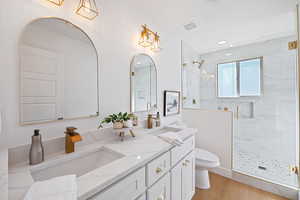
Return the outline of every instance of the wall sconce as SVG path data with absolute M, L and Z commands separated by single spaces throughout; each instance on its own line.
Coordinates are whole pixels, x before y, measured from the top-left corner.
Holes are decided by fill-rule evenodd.
M 47 0 L 47 1 L 52 3 L 58 6 L 62 6 L 64 2 L 64 0 Z
M 139 42 L 139 45 L 145 48 L 150 47 L 151 50 L 155 52 L 157 52 L 161 50 L 160 46 L 159 45 L 160 41 L 160 37 L 159 37 L 158 33 L 154 33 L 153 31 L 148 28 L 147 27 L 146 25 L 142 25 L 142 30 L 140 38 L 138 44 Z
M 99 14 L 98 8 L 97 8 L 95 0 L 80 0 L 79 6 L 78 7 L 76 11 L 77 14 L 87 19 L 92 20 L 98 16 Z

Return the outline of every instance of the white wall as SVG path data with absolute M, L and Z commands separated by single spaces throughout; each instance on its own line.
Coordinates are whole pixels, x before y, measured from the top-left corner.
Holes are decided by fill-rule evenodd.
M 19 120 L 18 95 L 19 91 L 18 58 L 18 41 L 22 31 L 27 24 L 32 20 L 41 17 L 51 16 L 60 17 L 70 21 L 87 32 L 94 42 L 99 53 L 100 73 L 100 113 L 102 117 L 110 113 L 120 111 L 129 111 L 130 107 L 130 61 L 133 56 L 138 53 L 148 53 L 153 57 L 156 62 L 158 70 L 158 83 L 159 107 L 162 108 L 163 96 L 163 90 L 167 89 L 174 90 L 180 90 L 180 40 L 173 38 L 168 35 L 164 35 L 165 30 L 157 30 L 155 23 L 151 19 L 152 13 L 148 13 L 147 5 L 137 0 L 127 1 L 97 1 L 100 11 L 100 15 L 95 21 L 89 21 L 74 14 L 74 11 L 77 6 L 78 1 L 66 1 L 63 7 L 58 8 L 49 4 L 43 0 L 22 1 L 18 0 L 4 1 L 0 8 L 1 41 L 0 64 L 0 103 L 3 107 L 3 130 L 9 142 L 4 142 L 3 136 L 0 141 L 2 146 L 6 144 L 12 146 L 31 142 L 30 138 L 35 128 L 40 128 L 44 138 L 50 138 L 63 135 L 65 127 L 70 125 L 78 127 L 80 131 L 97 128 L 99 118 L 88 119 L 84 120 L 70 121 L 23 127 L 19 126 Z M 140 25 L 146 23 L 153 29 L 161 34 L 163 51 L 157 54 L 153 54 L 137 46 L 137 42 L 140 30 Z
M 227 170 L 231 170 L 231 152 L 232 130 L 232 116 L 233 118 L 232 112 L 219 111 L 197 110 L 182 110 L 182 116 L 184 121 L 188 126 L 193 127 L 199 129 L 195 137 L 196 139 L 196 147 L 201 148 L 214 153 L 220 157 L 221 167 Z

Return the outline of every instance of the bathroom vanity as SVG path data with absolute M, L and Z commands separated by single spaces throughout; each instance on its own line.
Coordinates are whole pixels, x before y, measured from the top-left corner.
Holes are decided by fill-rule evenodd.
M 53 152 L 46 155 L 46 162 L 33 166 L 29 166 L 27 162 L 20 162 L 15 159 L 22 156 L 22 152 L 25 156 L 26 147 L 19 147 L 10 150 L 9 155 L 10 159 L 9 174 L 9 191 L 10 199 L 15 200 L 21 200 L 30 186 L 34 181 L 39 181 L 46 180 L 53 177 L 71 174 L 77 174 L 78 194 L 78 199 L 107 200 L 190 200 L 194 194 L 195 190 L 195 168 L 194 145 L 194 134 L 197 130 L 190 128 L 181 128 L 164 127 L 150 130 L 140 128 L 135 130 L 137 137 L 133 138 L 129 137 L 123 142 L 120 141 L 117 135 L 113 134 L 110 129 L 83 134 L 83 142 L 77 146 L 77 152 L 69 154 L 65 154 L 62 152 Z M 186 137 L 182 146 L 175 146 L 165 142 L 156 136 L 166 131 L 175 131 L 182 132 Z M 55 143 L 59 143 L 58 138 Z

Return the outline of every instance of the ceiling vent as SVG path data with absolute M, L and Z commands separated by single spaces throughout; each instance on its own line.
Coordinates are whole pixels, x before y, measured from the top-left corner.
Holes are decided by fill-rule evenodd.
M 185 29 L 189 31 L 194 29 L 198 26 L 193 22 L 192 22 L 190 23 L 189 23 L 185 25 L 184 26 Z

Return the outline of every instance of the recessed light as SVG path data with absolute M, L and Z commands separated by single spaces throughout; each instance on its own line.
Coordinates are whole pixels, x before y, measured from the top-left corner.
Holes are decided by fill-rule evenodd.
M 231 53 L 227 53 L 224 55 L 228 56 L 232 56 L 234 54 Z
M 227 43 L 227 41 L 225 40 L 220 41 L 218 43 L 219 45 L 223 45 Z
M 233 47 L 232 43 L 231 45 L 230 43 L 230 47 Z

